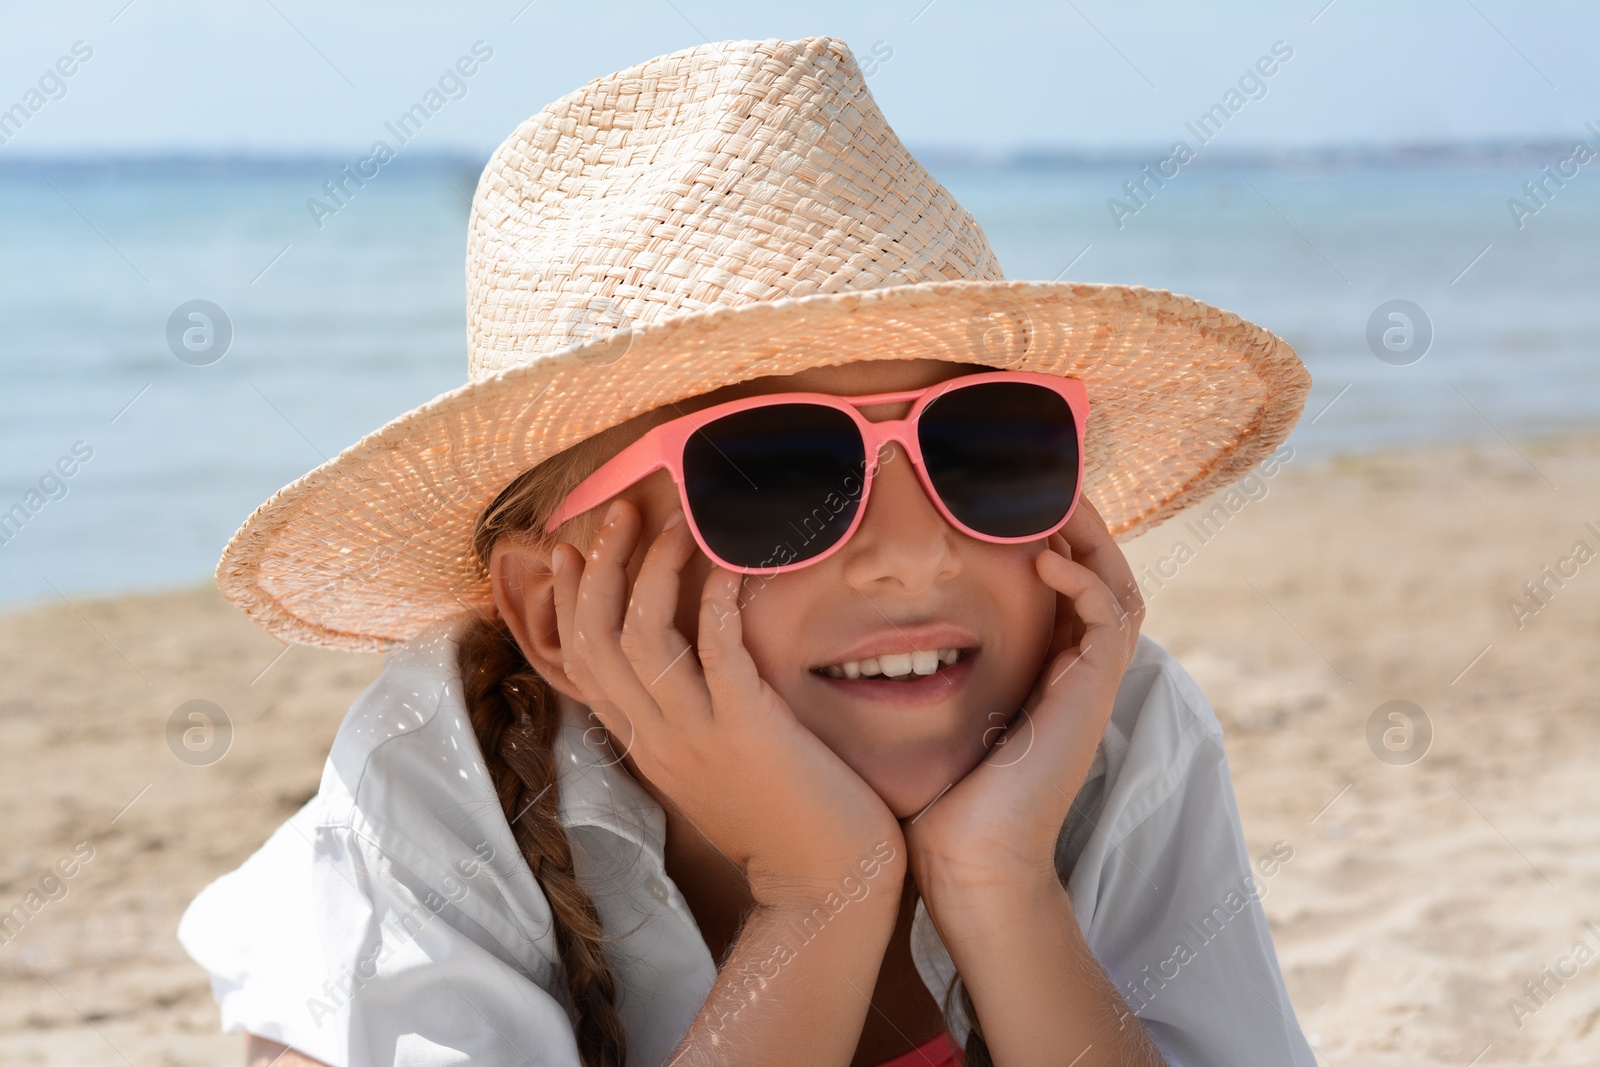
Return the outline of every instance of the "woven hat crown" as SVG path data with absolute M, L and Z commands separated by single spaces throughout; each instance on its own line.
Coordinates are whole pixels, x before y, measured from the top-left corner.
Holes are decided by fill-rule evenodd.
M 1003 280 L 1000 266 L 976 221 L 906 150 L 877 107 L 849 47 L 834 37 L 799 40 L 724 41 L 656 58 L 591 82 L 533 115 L 506 140 L 488 164 L 474 199 L 467 252 L 469 372 L 474 381 L 609 334 L 623 347 L 632 330 L 686 312 L 774 299 L 952 279 Z M 602 344 L 588 358 L 602 363 L 621 354 Z

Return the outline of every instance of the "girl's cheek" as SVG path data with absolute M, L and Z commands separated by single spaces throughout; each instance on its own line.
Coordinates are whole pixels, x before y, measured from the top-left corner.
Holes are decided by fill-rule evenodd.
M 788 613 L 789 625 L 784 625 L 786 610 L 783 605 L 785 598 L 780 584 L 774 579 L 764 579 L 759 576 L 749 576 L 743 581 L 739 598 L 743 641 L 760 675 L 774 685 L 788 677 L 794 665 L 785 661 L 785 652 L 793 659 L 795 646 L 793 619 L 798 616 Z

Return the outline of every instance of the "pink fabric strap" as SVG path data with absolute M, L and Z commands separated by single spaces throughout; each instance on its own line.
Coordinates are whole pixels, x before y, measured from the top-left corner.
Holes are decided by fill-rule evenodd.
M 881 1063 L 876 1067 L 962 1067 L 963 1062 L 958 1051 L 951 1042 L 947 1032 L 942 1032 L 934 1038 L 920 1046 L 890 1060 Z

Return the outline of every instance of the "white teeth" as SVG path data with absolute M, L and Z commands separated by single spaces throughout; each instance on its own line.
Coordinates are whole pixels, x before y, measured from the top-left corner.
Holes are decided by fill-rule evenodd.
M 917 650 L 905 653 L 894 653 L 831 665 L 820 668 L 828 677 L 855 679 L 865 677 L 907 678 L 912 675 L 923 676 L 935 673 L 941 667 L 956 663 L 960 657 L 960 650 L 954 647 L 934 650 Z
M 902 676 L 910 672 L 912 668 L 912 653 L 895 653 L 878 656 L 878 661 L 884 674 L 890 677 L 897 677 Z

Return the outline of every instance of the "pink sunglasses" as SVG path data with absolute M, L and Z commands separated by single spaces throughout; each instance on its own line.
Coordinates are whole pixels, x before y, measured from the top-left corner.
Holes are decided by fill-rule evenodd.
M 1081 494 L 1083 444 L 1090 403 L 1082 380 L 1034 372 L 1000 371 L 969 374 L 921 389 L 848 397 L 806 391 L 766 394 L 719 404 L 656 426 L 604 464 L 567 496 L 547 525 L 547 532 L 607 501 L 656 470 L 666 468 L 678 487 L 686 521 L 701 550 L 716 564 L 738 573 L 771 575 L 820 562 L 844 545 L 860 525 L 882 447 L 892 441 L 902 445 L 929 499 L 948 522 L 969 536 L 992 543 L 1020 543 L 1045 537 L 1066 525 Z M 906 418 L 872 423 L 857 410 L 864 406 L 913 401 Z

